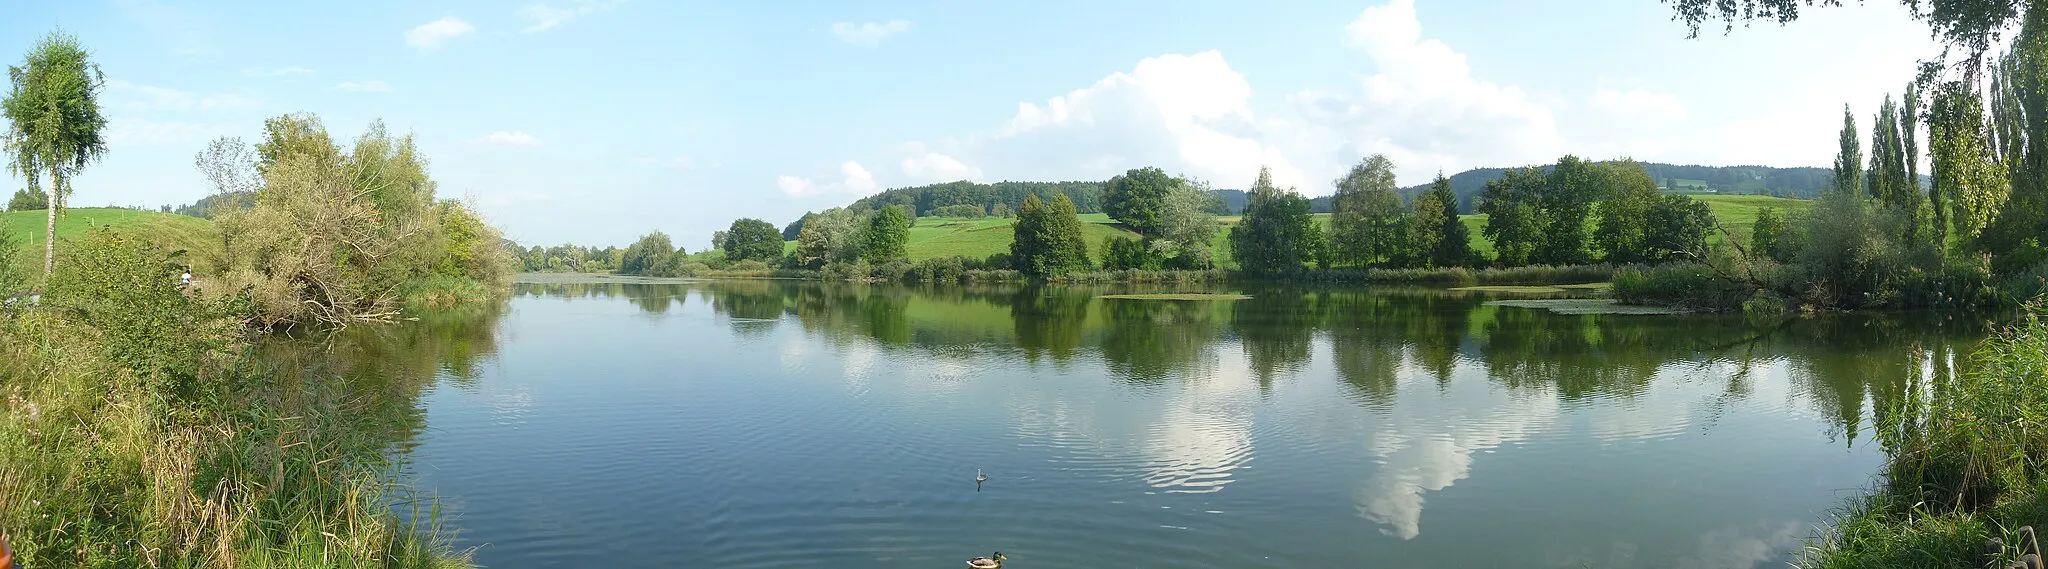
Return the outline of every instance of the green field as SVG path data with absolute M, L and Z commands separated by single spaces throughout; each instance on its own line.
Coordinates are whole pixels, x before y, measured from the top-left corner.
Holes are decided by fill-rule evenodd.
M 908 256 L 913 260 L 959 255 L 976 258 L 1007 251 L 1012 238 L 1011 223 L 1015 220 L 1007 218 L 960 219 L 923 217 L 909 230 Z M 1764 206 L 1776 207 L 1781 216 L 1805 209 L 1811 205 L 1811 201 L 1752 195 L 1700 195 L 1693 197 L 1707 204 L 1721 224 L 1739 237 L 1747 239 L 1758 210 Z M 1098 261 L 1104 238 L 1117 235 L 1136 236 L 1101 213 L 1080 215 L 1091 256 Z M 1239 222 L 1239 216 L 1221 216 L 1222 228 L 1213 239 L 1211 245 L 1218 265 L 1227 268 L 1235 267 L 1227 241 L 1228 229 Z M 1467 227 L 1473 249 L 1486 256 L 1493 253 L 1492 243 L 1481 234 L 1488 217 L 1484 213 L 1460 216 Z M 1328 230 L 1330 214 L 1316 214 L 1312 217 L 1319 227 Z M 1719 232 L 1712 232 L 1709 241 L 1721 243 Z
M 107 226 L 162 245 L 169 249 L 187 249 L 196 259 L 216 258 L 223 251 L 218 229 L 212 221 L 183 215 L 113 208 L 70 208 L 60 212 L 57 224 L 57 235 L 60 242 L 79 237 L 93 227 Z M 47 222 L 45 210 L 0 213 L 0 229 L 10 241 L 20 245 L 24 250 L 19 261 L 26 267 L 36 268 L 31 274 L 40 274 L 41 252 Z

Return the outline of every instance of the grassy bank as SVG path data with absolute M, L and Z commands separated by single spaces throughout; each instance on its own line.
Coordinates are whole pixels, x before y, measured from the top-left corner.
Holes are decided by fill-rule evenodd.
M 82 238 L 90 229 L 103 227 L 116 229 L 132 237 L 161 246 L 166 250 L 188 250 L 186 262 L 199 269 L 212 264 L 200 261 L 220 258 L 223 248 L 219 228 L 210 220 L 182 215 L 114 208 L 69 208 L 60 212 L 57 225 L 57 237 L 60 242 Z M 40 282 L 42 253 L 47 221 L 45 210 L 0 213 L 0 238 L 17 244 L 23 249 L 16 266 Z
M 40 304 L 0 310 L 0 524 L 24 567 L 335 567 L 448 568 L 469 566 L 466 555 L 450 550 L 432 523 L 432 510 L 401 517 L 381 453 L 388 443 L 367 422 L 360 394 L 348 393 L 342 382 L 302 376 L 278 359 L 255 357 L 246 301 L 205 299 L 187 295 L 175 286 L 176 264 L 153 242 L 104 231 L 82 239 L 66 250 Z
M 1940 352 L 1922 354 L 1923 370 L 1898 398 L 1879 402 L 1877 435 L 1889 458 L 1878 489 L 1846 506 L 1834 528 L 1801 559 L 1800 566 L 1818 568 L 1933 568 L 2005 566 L 2019 557 L 2017 527 L 2048 525 L 2048 320 L 2040 299 L 2027 306 L 2024 317 L 1973 353 L 1956 357 Z

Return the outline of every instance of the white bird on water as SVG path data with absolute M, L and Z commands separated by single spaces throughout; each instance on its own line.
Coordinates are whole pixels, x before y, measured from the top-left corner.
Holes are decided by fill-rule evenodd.
M 976 478 L 977 483 L 986 482 L 989 478 L 979 469 L 977 469 Z

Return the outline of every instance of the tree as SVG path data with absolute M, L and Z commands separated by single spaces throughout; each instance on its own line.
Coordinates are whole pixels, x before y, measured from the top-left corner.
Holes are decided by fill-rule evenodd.
M 1336 191 L 1333 197 L 1330 241 L 1334 259 L 1340 263 L 1367 266 L 1382 266 L 1405 257 L 1404 217 L 1391 160 L 1381 154 L 1375 154 L 1361 160 L 1342 178 L 1335 181 Z
M 1934 182 L 1933 193 L 1947 205 L 1945 220 L 1965 243 L 1974 244 L 1980 232 L 1997 214 L 2009 191 L 2006 175 L 1993 160 L 1993 150 L 1984 126 L 1982 100 L 1976 91 L 1962 81 L 1949 81 L 1939 86 L 1931 105 L 1929 121 L 1929 152 Z
M 715 230 L 712 235 L 711 240 L 711 248 L 722 251 L 724 250 L 729 237 L 729 232 L 725 230 Z
M 991 217 L 1004 218 L 1012 217 L 1013 212 L 1007 204 L 1001 203 L 996 203 L 989 208 L 989 214 Z
M 621 274 L 644 275 L 657 275 L 662 269 L 670 264 L 670 256 L 674 254 L 674 248 L 670 237 L 663 232 L 657 231 L 643 236 L 626 248 L 617 270 Z
M 818 269 L 828 264 L 852 262 L 858 258 L 859 249 L 855 239 L 855 223 L 857 215 L 846 209 L 834 209 L 807 216 L 798 234 L 795 254 L 798 265 L 805 268 Z
M 55 31 L 38 42 L 26 56 L 22 66 L 9 66 L 10 89 L 6 98 L 0 101 L 0 111 L 12 125 L 4 146 L 12 172 L 24 177 L 32 187 L 47 176 L 47 216 L 44 272 L 48 276 L 55 268 L 55 232 L 57 216 L 70 192 L 70 181 L 86 166 L 100 159 L 107 152 L 104 132 L 107 121 L 99 110 L 98 97 L 105 84 L 104 75 L 75 37 Z
M 26 211 L 46 209 L 48 205 L 48 196 L 40 191 L 33 192 L 26 189 L 16 191 L 9 202 L 6 211 Z
M 1664 195 L 1656 199 L 1648 211 L 1648 230 L 1645 234 L 1643 260 L 1660 262 L 1682 258 L 1702 259 L 1707 251 L 1706 235 L 1715 224 L 1711 209 L 1704 203 L 1685 195 Z
M 1421 258 L 1422 264 L 1433 267 L 1461 266 L 1471 262 L 1474 256 L 1469 243 L 1469 230 L 1458 215 L 1458 200 L 1448 179 L 1440 172 L 1430 188 L 1412 202 L 1412 245 L 1414 254 Z
M 1605 261 L 1611 263 L 1626 263 L 1648 261 L 1653 256 L 1649 234 L 1653 231 L 1650 210 L 1659 203 L 1660 195 L 1645 168 L 1632 160 L 1624 159 L 1603 164 L 1611 181 L 1608 192 L 1599 208 L 1594 237 L 1595 246 L 1602 251 Z
M 1162 260 L 1165 267 L 1177 269 L 1209 269 L 1212 265 L 1210 250 L 1211 242 L 1220 225 L 1213 213 L 1216 203 L 1220 201 L 1210 189 L 1207 182 L 1183 178 L 1165 199 L 1162 207 L 1160 235 L 1149 242 L 1151 255 Z
M 1833 190 L 1852 195 L 1860 195 L 1862 178 L 1861 173 L 1861 157 L 1860 144 L 1853 115 L 1845 103 L 1844 126 L 1840 133 L 1840 147 L 1834 163 L 1834 175 Z
M 1750 244 L 1750 254 L 1769 258 L 1782 262 L 1791 259 L 1785 246 L 1785 237 L 1788 229 L 1783 218 L 1778 215 L 1774 208 L 1766 206 L 1759 209 L 1753 223 Z
M 208 181 L 214 195 L 232 195 L 254 192 L 262 182 L 257 170 L 256 154 L 248 145 L 238 138 L 224 136 L 211 141 L 206 148 L 196 154 L 194 158 L 194 165 Z
M 1248 272 L 1273 274 L 1300 272 L 1310 261 L 1324 261 L 1325 247 L 1322 233 L 1311 221 L 1309 200 L 1290 189 L 1280 189 L 1273 184 L 1269 168 L 1262 167 L 1247 195 L 1247 204 L 1239 224 L 1230 230 L 1229 237 L 1236 258 L 1242 268 Z
M 1535 263 L 1556 265 L 1581 264 L 1589 261 L 1589 242 L 1586 225 L 1595 201 L 1607 194 L 1607 172 L 1593 163 L 1569 155 L 1560 159 L 1542 185 L 1536 200 L 1540 237 L 1530 259 Z
M 1174 191 L 1181 181 L 1166 174 L 1158 168 L 1148 167 L 1130 170 L 1109 180 L 1103 187 L 1102 198 L 1104 211 L 1111 217 L 1123 222 L 1132 229 L 1147 237 L 1155 237 L 1159 235 L 1162 222 L 1161 215 L 1165 199 Z
M 1154 270 L 1161 268 L 1162 264 L 1161 259 L 1154 255 L 1143 238 L 1133 238 L 1122 236 L 1113 236 L 1104 241 L 1101 253 L 1103 270 L 1120 270 L 1131 269 Z
M 1496 253 L 1496 263 L 1507 266 L 1518 266 L 1527 264 L 1540 239 L 1539 209 L 1534 203 L 1547 183 L 1540 169 L 1531 166 L 1507 171 L 1501 178 L 1487 182 L 1482 198 L 1480 212 L 1489 215 L 1482 233 L 1493 242 Z
M 913 223 L 902 206 L 889 206 L 881 209 L 870 218 L 861 235 L 861 257 L 869 261 L 877 263 L 905 259 L 909 227 Z
M 1936 36 L 1951 45 L 1964 48 L 1965 56 L 1973 58 L 1987 50 L 2002 30 L 2006 29 L 2019 14 L 2019 6 L 2032 6 L 2031 2 L 2016 2 L 2012 0 L 1901 0 L 1912 9 L 1916 18 L 1926 21 Z M 1664 0 L 1673 5 L 1677 18 L 1686 24 L 1692 37 L 1697 37 L 1701 25 L 1711 19 L 1719 19 L 1725 22 L 1727 31 L 1731 31 L 1737 21 L 1762 20 L 1785 24 L 1797 20 L 1801 6 L 1816 6 L 1814 0 Z M 1828 1 L 1817 4 L 1822 6 L 1841 5 L 1840 1 Z
M 755 260 L 766 261 L 773 260 L 782 255 L 783 245 L 780 233 L 775 226 L 765 221 L 752 218 L 743 218 L 734 221 L 727 230 L 727 236 L 723 249 L 728 260 L 733 261 Z
M 1017 219 L 1013 224 L 1013 241 L 1011 245 L 1011 255 L 1016 268 L 1027 275 L 1041 278 L 1060 275 L 1074 270 L 1085 269 L 1089 264 L 1086 247 L 1073 203 L 1063 195 L 1056 197 L 1050 205 L 1033 195 L 1027 197 L 1017 212 Z

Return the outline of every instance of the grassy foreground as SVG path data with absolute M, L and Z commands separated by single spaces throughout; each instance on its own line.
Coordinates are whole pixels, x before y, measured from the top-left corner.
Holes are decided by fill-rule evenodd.
M 112 232 L 95 232 L 74 241 L 60 241 L 59 272 L 48 281 L 41 304 L 0 308 L 0 524 L 23 567 L 252 567 L 451 568 L 470 566 L 466 555 L 451 551 L 433 526 L 431 510 L 400 517 L 385 477 L 383 429 L 366 423 L 365 394 L 349 392 L 345 382 L 306 376 L 290 359 L 256 356 L 256 337 L 245 327 L 247 303 L 189 295 L 175 286 L 176 266 L 160 244 Z
M 1889 457 L 1879 488 L 1845 507 L 1833 529 L 1800 560 L 1800 566 L 1831 569 L 2005 567 L 2019 557 L 2019 526 L 2048 527 L 2048 312 L 2037 299 L 2020 320 L 1971 354 L 1924 353 L 1914 370 L 1924 370 L 1895 397 L 1879 401 L 1877 437 Z

